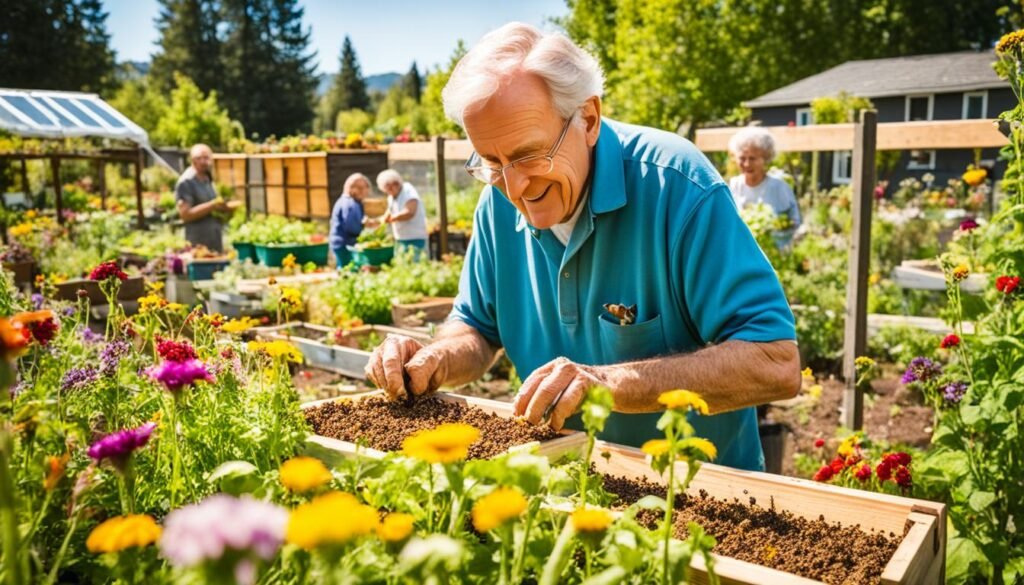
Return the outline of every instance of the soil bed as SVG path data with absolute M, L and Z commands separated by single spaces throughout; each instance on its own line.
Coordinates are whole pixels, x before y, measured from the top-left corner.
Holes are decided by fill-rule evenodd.
M 677 495 L 673 524 L 676 538 L 687 538 L 687 522 L 694 521 L 715 537 L 718 543 L 713 550 L 717 554 L 837 585 L 877 584 L 883 571 L 902 540 L 902 535 L 862 531 L 859 526 L 845 526 L 825 521 L 823 517 L 812 521 L 785 511 L 777 511 L 771 502 L 757 502 L 753 497 L 747 502 L 717 500 L 701 490 L 699 497 Z M 623 508 L 648 495 L 666 496 L 665 488 L 652 482 L 605 475 L 604 490 L 620 497 L 613 506 Z M 638 522 L 653 529 L 663 515 L 644 509 L 637 516 Z
M 502 453 L 511 447 L 535 441 L 544 441 L 556 438 L 559 434 L 547 427 L 535 427 L 524 421 L 503 418 L 475 407 L 447 401 L 434 397 L 419 398 L 411 403 L 392 402 L 380 396 L 357 400 L 341 400 L 320 405 L 306 411 L 307 420 L 316 434 L 349 442 L 365 441 L 366 446 L 382 451 L 400 451 L 403 439 L 416 432 L 433 428 L 443 423 L 458 422 L 469 424 L 480 430 L 481 438 L 469 448 L 469 457 L 473 459 L 488 458 Z

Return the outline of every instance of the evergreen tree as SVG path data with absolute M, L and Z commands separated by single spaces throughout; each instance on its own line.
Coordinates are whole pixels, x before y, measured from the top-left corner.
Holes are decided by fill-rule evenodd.
M 153 56 L 150 75 L 159 88 L 167 92 L 175 87 L 175 72 L 188 76 L 204 92 L 220 88 L 223 83 L 224 72 L 220 57 L 220 43 L 217 37 L 218 8 L 215 0 L 160 0 L 161 11 L 155 22 L 160 35 L 160 51 Z
M 109 47 L 109 35 L 106 29 L 106 15 L 99 0 L 38 0 L 31 2 L 6 2 L 0 13 L 0 85 L 13 88 L 104 92 L 115 87 L 116 83 L 113 51 Z
M 402 79 L 402 84 L 404 92 L 418 103 L 420 103 L 423 83 L 422 78 L 418 70 L 415 60 L 410 69 Z
M 358 60 L 350 39 L 347 35 L 344 40 L 339 60 L 340 66 L 330 89 L 322 98 L 319 109 L 319 118 L 323 130 L 334 129 L 336 119 L 339 112 L 357 109 L 366 111 L 370 109 L 370 100 Z

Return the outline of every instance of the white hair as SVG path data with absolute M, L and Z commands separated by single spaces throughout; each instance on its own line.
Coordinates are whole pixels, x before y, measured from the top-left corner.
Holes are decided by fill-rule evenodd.
M 401 175 L 393 169 L 386 169 L 377 175 L 376 180 L 378 188 L 382 189 L 387 185 L 394 183 L 402 184 L 403 180 Z
M 348 177 L 345 181 L 343 187 L 343 193 L 350 193 L 350 189 L 359 181 L 365 181 L 368 188 L 370 185 L 370 181 L 363 173 L 355 172 Z
M 524 23 L 512 22 L 487 34 L 459 61 L 442 93 L 445 113 L 453 121 L 463 127 L 465 113 L 472 106 L 486 102 L 512 73 L 523 72 L 535 74 L 543 80 L 548 89 L 555 109 L 567 120 L 589 98 L 603 95 L 603 75 L 596 59 L 561 33 L 544 33 L 535 27 Z
M 756 126 L 748 126 L 741 129 L 730 138 L 728 147 L 731 154 L 738 155 L 744 149 L 750 147 L 760 150 L 764 153 L 766 161 L 770 162 L 775 158 L 776 152 L 775 141 L 770 131 L 762 127 Z

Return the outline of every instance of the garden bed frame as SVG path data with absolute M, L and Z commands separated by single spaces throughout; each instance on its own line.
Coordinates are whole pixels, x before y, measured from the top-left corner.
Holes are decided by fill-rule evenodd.
M 382 459 L 387 453 L 379 450 L 360 446 L 353 443 L 319 435 L 311 434 L 307 439 L 306 453 L 330 464 L 335 463 L 340 459 L 347 459 L 360 456 L 375 459 Z M 537 454 L 555 460 L 567 454 L 574 454 L 579 458 L 583 458 L 586 444 L 586 434 L 576 431 L 562 431 L 560 437 L 542 442 L 535 441 L 512 447 L 510 451 L 530 450 L 536 448 Z M 510 403 L 437 391 L 434 395 L 444 401 L 475 407 L 504 418 L 514 417 Z M 378 390 L 360 394 L 338 398 L 330 398 L 306 403 L 301 406 L 303 411 L 328 403 L 340 400 L 359 400 L 384 395 L 383 391 Z
M 696 494 L 701 490 L 720 500 L 756 498 L 760 506 L 771 506 L 811 520 L 819 519 L 848 526 L 858 525 L 863 529 L 906 534 L 881 576 L 881 585 L 908 585 L 942 583 L 945 578 L 946 518 L 945 506 L 939 503 L 851 489 L 805 480 L 763 473 L 743 471 L 712 464 L 703 464 L 689 487 L 688 493 Z M 597 471 L 606 474 L 646 480 L 663 484 L 665 480 L 652 469 L 645 455 L 639 449 L 598 441 L 591 460 Z M 771 584 L 776 585 L 809 585 L 821 582 L 747 562 L 716 555 L 715 570 L 723 585 Z M 703 558 L 696 556 L 691 563 L 693 583 L 709 583 Z M 678 463 L 677 476 L 685 477 L 685 463 Z
M 299 336 L 287 335 L 289 330 L 300 328 L 317 331 L 325 336 L 334 332 L 334 328 L 304 322 L 297 321 L 275 326 L 254 328 L 255 335 L 268 340 L 286 340 L 298 347 L 309 365 L 358 379 L 366 379 L 364 369 L 370 359 L 370 352 L 345 346 L 325 344 L 317 340 Z M 380 325 L 370 325 L 351 329 L 350 334 L 357 337 L 377 333 L 382 339 L 392 334 L 405 335 L 425 343 L 430 341 L 429 335 L 416 331 Z

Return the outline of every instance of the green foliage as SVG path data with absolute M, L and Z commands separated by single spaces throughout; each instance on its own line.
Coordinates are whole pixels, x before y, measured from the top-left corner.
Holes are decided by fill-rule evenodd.
M 425 122 L 427 134 L 432 135 L 459 138 L 464 138 L 465 134 L 461 128 L 445 116 L 442 101 L 442 91 L 459 60 L 466 54 L 467 50 L 465 43 L 460 38 L 447 64 L 443 67 L 439 67 L 427 75 L 426 81 L 421 100 L 421 111 Z
M 360 109 L 350 109 L 338 112 L 334 127 L 337 132 L 345 135 L 353 133 L 362 134 L 372 127 L 373 123 L 373 116 L 369 113 Z
M 851 95 L 845 92 L 841 92 L 836 96 L 820 97 L 811 101 L 812 116 L 815 124 L 834 124 L 851 123 L 856 121 L 857 113 L 862 110 L 871 110 L 875 107 L 869 99 Z
M 244 242 L 261 245 L 290 244 L 308 244 L 314 235 L 322 232 L 321 227 L 315 223 L 289 219 L 282 216 L 273 215 L 264 217 L 251 219 L 247 222 L 240 223 L 237 228 L 230 231 L 229 235 L 233 241 Z
M 901 368 L 905 368 L 914 357 L 922 356 L 931 359 L 937 359 L 939 352 L 939 347 L 942 336 L 913 327 L 888 325 L 880 328 L 878 332 L 868 339 L 868 353 L 880 360 L 894 364 Z
M 321 130 L 333 129 L 341 131 L 340 119 L 337 127 L 334 123 L 340 112 L 351 110 L 361 110 L 366 111 L 370 109 L 370 102 L 365 81 L 363 77 L 356 53 L 350 39 L 346 34 L 339 58 L 339 69 L 329 90 L 321 99 L 318 109 L 318 118 Z M 346 132 L 353 131 L 346 128 Z
M 220 148 L 227 144 L 236 133 L 240 133 L 240 129 L 231 119 L 227 111 L 219 105 L 217 95 L 215 91 L 205 96 L 199 88 L 188 78 L 180 74 L 175 76 L 177 87 L 171 93 L 169 107 L 157 126 L 154 139 L 159 143 L 188 148 L 197 143 L 205 143 L 214 148 Z
M 404 92 L 418 103 L 420 102 L 423 86 L 423 80 L 418 69 L 416 62 L 414 61 L 409 70 L 402 78 L 401 84 Z
M 218 36 L 218 22 L 222 18 L 217 0 L 159 0 L 161 9 L 156 21 L 156 25 L 161 34 L 158 43 L 160 48 L 153 56 L 150 71 L 153 85 L 159 90 L 169 93 L 177 84 L 175 75 L 181 73 L 192 79 L 204 94 L 223 87 L 225 69 L 221 56 L 221 40 Z M 142 126 L 150 130 L 155 126 Z
M 158 88 L 148 76 L 126 81 L 110 100 L 110 104 L 116 109 L 149 133 L 155 141 L 156 137 L 152 135 L 158 127 L 161 120 L 167 115 L 170 105 L 165 93 Z

